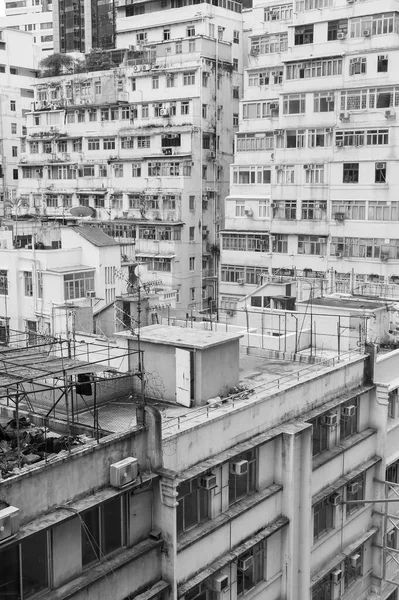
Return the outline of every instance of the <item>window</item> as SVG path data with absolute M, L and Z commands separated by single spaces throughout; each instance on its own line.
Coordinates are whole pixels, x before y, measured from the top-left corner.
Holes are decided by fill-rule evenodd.
M 18 169 L 13 169 L 13 180 L 18 180 L 19 176 L 18 173 Z
M 359 163 L 344 163 L 343 166 L 343 183 L 358 183 L 359 181 Z
M 168 73 L 166 77 L 166 80 L 167 88 L 170 88 L 175 87 L 176 77 L 177 76 L 173 73 Z
M 194 53 L 196 48 L 196 41 L 194 40 L 190 40 L 188 46 L 188 52 L 190 53 Z
M 190 289 L 190 301 L 195 301 L 195 289 L 196 288 L 192 287 Z
M 350 556 L 346 557 L 344 564 L 344 591 L 357 579 L 362 576 L 363 551 L 363 547 L 361 546 L 355 550 L 355 552 Z M 352 563 L 351 557 L 358 554 L 361 558 L 357 561 L 357 565 L 355 567 Z
M 189 197 L 189 209 L 190 211 L 194 211 L 195 209 L 195 196 L 191 195 Z
M 159 89 L 159 76 L 157 75 L 153 76 L 152 77 L 152 89 Z
M 206 119 L 207 117 L 207 104 L 202 104 L 202 118 Z
M 88 271 L 86 272 L 77 272 L 69 274 L 64 275 L 64 290 L 65 300 L 71 300 L 86 297 L 87 292 L 95 289 L 94 282 L 95 271 Z
M 17 157 L 18 155 L 18 147 L 16 146 L 12 146 L 12 157 Z
M 339 39 L 343 39 L 347 36 L 348 28 L 348 23 L 347 19 L 342 19 L 340 20 L 332 21 L 328 22 L 327 41 L 333 41 Z
M 328 428 L 326 424 L 325 417 L 327 415 L 321 415 L 309 421 L 313 428 L 312 443 L 312 455 L 316 456 L 324 451 L 328 449 Z
M 240 36 L 239 31 L 235 30 L 233 30 L 233 43 L 239 44 L 240 40 Z
M 195 257 L 189 257 L 189 269 L 190 271 L 194 271 L 195 269 Z
M 33 296 L 33 283 L 32 272 L 24 271 L 24 295 L 27 296 Z
M 312 587 L 312 593 L 311 600 L 331 600 L 331 592 L 334 586 L 332 583 L 330 572 L 324 578 L 319 581 L 316 585 Z
M 305 178 L 306 184 L 324 184 L 324 165 L 308 165 L 308 167 L 305 171 Z
M 15 123 L 11 123 L 11 134 L 16 135 L 17 133 L 17 124 Z
M 283 96 L 283 114 L 305 114 L 305 108 L 306 98 L 305 94 L 297 94 L 295 95 L 289 95 Z
M 333 112 L 335 107 L 334 96 L 334 92 L 324 92 L 320 93 L 314 93 L 314 112 Z
M 15 100 L 11 100 L 10 103 L 10 110 L 14 112 L 15 110 L 16 112 L 16 102 Z
M 233 91 L 232 93 L 233 99 L 239 99 L 239 86 L 233 86 Z
M 364 499 L 365 485 L 365 473 L 362 473 L 346 485 L 346 501 L 352 501 L 346 505 L 346 512 L 347 516 L 348 516 L 363 506 L 362 500 Z
M 239 556 L 238 560 L 237 577 L 237 597 L 245 594 L 259 583 L 265 579 L 265 568 L 266 542 L 261 542 L 244 554 Z
M 194 85 L 195 83 L 195 72 L 184 72 L 183 75 L 183 85 L 185 86 L 190 85 Z
M 138 136 L 137 139 L 137 147 L 140 148 L 150 148 L 150 136 Z
M 298 254 L 314 255 L 317 256 L 324 255 L 326 250 L 326 238 L 315 236 L 298 236 Z
M 8 274 L 7 270 L 0 270 L 0 295 L 8 295 Z
M 239 65 L 239 63 L 238 59 L 234 58 L 233 59 L 233 71 L 238 71 Z
M 190 227 L 189 230 L 189 240 L 190 242 L 195 241 L 195 227 Z
M 193 25 L 188 25 L 186 29 L 186 35 L 187 37 L 191 37 L 195 36 L 195 26 Z
M 239 114 L 237 113 L 233 113 L 233 127 L 238 127 L 239 125 Z
M 312 44 L 314 36 L 314 28 L 313 24 L 309 24 L 299 27 L 295 27 L 295 33 L 294 44 L 297 45 Z
M 353 398 L 341 405 L 340 424 L 340 439 L 342 440 L 347 438 L 355 434 L 358 430 L 358 412 L 359 398 Z
M 182 42 L 176 42 L 175 47 L 175 53 L 177 54 L 181 54 L 182 52 Z
M 280 184 L 294 184 L 295 182 L 295 167 L 292 165 L 282 165 L 277 171 L 277 183 Z
M 123 535 L 123 531 L 125 520 L 124 510 L 122 508 L 123 497 L 118 496 L 81 514 L 82 533 L 81 535 L 82 565 L 85 566 L 100 560 L 104 556 L 109 554 L 122 547 L 124 543 Z
M 398 18 L 397 13 L 388 12 L 384 14 L 376 14 L 354 18 L 350 20 L 350 37 L 353 38 L 369 37 L 371 35 L 381 35 L 398 32 Z
M 0 551 L 0 568 L 1 596 L 4 598 L 22 598 L 26 599 L 34 596 L 48 587 L 48 554 L 47 531 L 42 531 L 26 538 L 21 543 L 6 547 L 4 550 Z
M 367 58 L 363 57 L 358 57 L 349 60 L 349 75 L 354 76 L 352 75 L 361 74 L 365 74 L 367 70 Z
M 170 35 L 171 31 L 170 27 L 164 27 L 163 30 L 163 40 L 166 41 L 170 40 Z
M 181 114 L 184 115 L 188 115 L 189 113 L 190 106 L 190 102 L 188 101 L 182 101 L 181 104 Z
M 103 141 L 103 149 L 106 150 L 114 150 L 116 146 L 116 143 L 115 138 L 104 138 Z
M 377 72 L 382 73 L 388 72 L 388 55 L 378 55 L 377 64 Z
M 327 497 L 321 501 L 314 505 L 313 509 L 314 519 L 313 540 L 315 541 L 334 527 L 334 508 Z
M 286 66 L 286 79 L 291 80 L 309 78 L 332 76 L 341 75 L 342 73 L 342 65 L 343 63 L 342 58 L 336 57 L 332 57 L 330 58 L 322 59 L 318 60 L 314 59 L 304 62 L 288 63 Z
M 142 114 L 142 118 L 149 118 L 149 105 L 147 104 L 143 104 L 141 108 Z
M 256 469 L 257 465 L 256 454 L 256 449 L 253 449 L 236 456 L 229 464 L 229 504 L 232 504 L 256 490 Z M 239 469 L 237 472 L 237 467 L 239 464 Z
M 379 163 L 375 163 L 375 183 L 385 183 L 387 182 L 386 173 L 387 168 L 386 166 L 386 162 L 377 162 Z
M 123 167 L 124 167 L 123 163 L 114 163 L 113 166 L 115 178 L 122 178 L 123 176 Z
M 396 416 L 396 411 L 398 396 L 398 390 L 394 390 L 394 391 L 389 393 L 388 398 L 388 419 L 394 419 Z
M 89 138 L 88 141 L 88 150 L 99 150 L 100 148 L 100 140 L 97 138 Z
M 141 163 L 133 163 L 132 166 L 132 177 L 141 177 Z

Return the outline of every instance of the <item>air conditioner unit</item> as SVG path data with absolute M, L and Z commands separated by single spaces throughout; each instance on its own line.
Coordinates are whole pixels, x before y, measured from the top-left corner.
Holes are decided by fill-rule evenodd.
M 280 104 L 272 102 L 274 103 L 270 103 L 270 110 L 277 110 L 279 109 L 279 105 Z
M 143 72 L 144 71 L 148 71 L 151 70 L 151 65 L 147 64 L 144 64 L 142 67 Z
M 396 117 L 396 113 L 394 109 L 389 109 L 385 111 L 385 117 L 388 119 L 394 119 Z
M 357 493 L 359 489 L 359 484 L 358 482 L 354 482 L 349 484 L 348 483 L 347 490 L 348 494 L 353 495 Z
M 342 252 L 336 252 L 335 254 L 336 258 L 342 258 L 343 256 Z
M 350 556 L 350 563 L 351 567 L 355 568 L 361 565 L 361 554 L 357 553 L 356 553 Z
M 340 112 L 339 117 L 340 120 L 349 120 L 350 118 L 350 113 L 346 111 L 342 111 L 344 112 Z
M 215 160 L 216 156 L 215 152 L 212 151 L 207 153 L 207 159 L 210 160 Z
M 337 40 L 342 40 L 346 38 L 346 34 L 343 32 L 338 32 L 337 35 Z
M 220 575 L 213 577 L 209 582 L 210 588 L 216 592 L 221 592 L 226 589 L 228 588 L 229 580 L 227 575 Z
M 326 102 L 330 103 L 334 102 L 334 96 L 330 96 L 326 97 Z
M 217 487 L 217 480 L 216 475 L 210 474 L 211 475 L 207 475 L 200 478 L 200 486 L 202 489 L 209 490 L 213 489 Z
M 252 566 L 253 562 L 253 557 L 252 556 L 242 559 L 238 559 L 238 561 L 237 566 L 240 571 L 246 571 Z
M 93 290 L 88 290 L 90 291 L 86 291 L 86 297 L 91 298 L 95 298 L 95 291 Z
M 339 147 L 343 147 L 344 145 L 344 144 L 343 140 L 336 140 L 336 146 Z
M 336 413 L 332 413 L 324 416 L 324 425 L 328 426 L 329 427 L 333 427 L 337 426 L 338 422 L 338 417 Z
M 18 533 L 20 521 L 19 509 L 13 506 L 9 506 L 0 510 L 0 543 L 9 538 L 13 536 Z
M 137 478 L 139 474 L 139 465 L 137 459 L 132 457 L 129 457 L 110 465 L 110 483 L 113 487 L 120 488 L 124 487 L 124 486 L 134 482 Z
M 278 136 L 282 136 L 284 133 L 285 132 L 281 129 L 278 129 L 274 131 L 275 135 Z
M 141 65 L 134 65 L 132 70 L 136 73 L 141 71 Z
M 330 495 L 328 499 L 330 505 L 335 506 L 337 506 L 342 503 L 342 494 L 336 492 Z
M 164 155 L 172 155 L 172 148 L 162 148 L 162 151 Z
M 166 117 L 170 116 L 168 115 L 170 114 L 168 109 L 164 108 L 161 108 L 159 112 L 160 116 Z
M 240 460 L 230 463 L 230 473 L 237 475 L 242 475 L 248 472 L 248 461 L 246 460 Z
M 380 163 L 376 163 L 376 169 L 384 169 L 386 167 L 386 163 L 384 162 L 378 162 Z
M 238 285 L 244 285 L 244 279 L 238 279 L 237 281 Z
M 132 45 L 129 45 L 129 51 L 134 52 L 136 51 L 136 46 Z
M 384 253 L 386 254 L 381 254 L 381 260 L 384 261 L 388 261 L 389 259 L 389 254 L 388 254 Z
M 342 577 L 342 570 L 338 569 L 334 569 L 336 570 L 331 571 L 330 576 L 331 582 L 335 584 L 337 584 L 341 581 Z
M 322 210 L 326 210 L 327 208 L 327 203 L 326 201 L 323 201 L 319 202 L 319 208 Z
M 333 128 L 329 127 L 325 129 L 325 131 L 328 135 L 329 134 L 333 132 Z
M 344 417 L 351 417 L 355 415 L 356 411 L 356 406 L 354 405 L 351 405 L 343 407 L 342 406 L 341 413 Z
M 311 169 L 311 165 L 307 164 L 304 164 L 303 167 L 305 170 L 309 170 Z
M 251 217 L 253 216 L 253 210 L 250 208 L 246 208 L 244 211 L 246 216 Z
M 371 34 L 371 30 L 367 29 L 365 31 L 364 29 L 362 33 L 364 37 L 369 37 Z
M 344 221 L 345 219 L 345 213 L 338 212 L 334 214 L 334 217 L 336 221 Z

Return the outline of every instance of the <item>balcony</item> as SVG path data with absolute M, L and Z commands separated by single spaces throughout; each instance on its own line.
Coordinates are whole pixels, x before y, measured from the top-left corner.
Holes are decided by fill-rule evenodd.
M 172 257 L 176 252 L 176 241 L 170 240 L 164 240 L 140 239 L 136 239 L 136 246 L 135 250 L 137 255 L 138 254 L 159 255 Z

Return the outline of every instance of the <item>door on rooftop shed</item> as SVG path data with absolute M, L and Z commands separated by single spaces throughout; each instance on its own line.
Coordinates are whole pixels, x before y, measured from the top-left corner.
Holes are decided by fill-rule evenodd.
M 191 404 L 191 370 L 190 351 L 179 348 L 176 348 L 176 352 L 175 356 L 176 360 L 176 402 L 189 408 Z

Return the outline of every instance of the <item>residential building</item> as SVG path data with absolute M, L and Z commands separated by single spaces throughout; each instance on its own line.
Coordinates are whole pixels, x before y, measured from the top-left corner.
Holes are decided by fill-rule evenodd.
M 4 529 L 1 567 L 12 564 L 13 553 L 22 551 L 23 569 L 34 566 L 22 579 L 28 598 L 33 586 L 47 598 L 90 599 L 111 594 L 117 600 L 128 598 L 224 598 L 235 600 L 243 597 L 294 600 L 336 600 L 395 599 L 398 571 L 396 560 L 399 503 L 396 499 L 398 454 L 398 350 L 378 357 L 372 345 L 348 353 L 312 364 L 266 359 L 260 350 L 246 347 L 245 355 L 238 350 L 246 339 L 240 334 L 153 325 L 142 330 L 140 339 L 124 332 L 112 346 L 80 336 L 69 342 L 74 359 L 62 359 L 61 340 L 45 340 L 45 348 L 16 348 L 12 342 L 2 354 L 3 365 L 14 364 L 12 383 L 6 369 L 0 380 L 0 390 L 8 389 L 1 408 L 2 415 L 13 415 L 5 402 L 16 404 L 20 418 L 29 414 L 30 422 L 41 426 L 43 414 L 50 414 L 48 439 L 54 430 L 64 434 L 55 448 L 63 451 L 70 431 L 76 436 L 68 451 L 49 458 L 34 436 L 28 460 L 24 448 L 7 449 L 0 486 L 5 511 L 20 511 L 20 530 L 13 519 L 11 531 Z M 143 469 L 142 480 L 131 466 L 115 478 L 116 462 L 137 459 Z M 53 475 L 58 477 L 51 494 L 37 495 L 36 490 Z M 18 469 L 21 458 L 34 462 L 34 468 Z M 84 390 L 78 373 L 93 374 Z M 19 585 L 8 567 L 6 585 Z M 48 390 L 50 368 L 58 383 Z M 15 435 L 26 437 L 23 418 Z M 107 538 L 110 522 L 120 535 Z M 143 351 L 146 368 L 144 391 L 142 383 Z M 140 568 L 131 568 L 131 562 L 141 556 Z M 41 550 L 32 557 L 29 541 Z M 46 364 L 36 360 L 46 350 Z M 105 370 L 114 372 L 107 384 Z M 58 546 L 63 547 L 61 570 Z M 142 392 L 147 400 L 143 413 Z M 70 394 L 63 392 L 69 380 Z
M 30 111 L 34 97 L 33 83 L 38 73 L 38 64 L 40 57 L 40 48 L 33 44 L 32 36 L 24 32 L 10 29 L 0 28 L 0 136 L 1 140 L 0 179 L 0 216 L 7 212 L 12 212 L 13 207 L 18 203 L 17 192 L 19 176 L 19 164 L 22 147 L 21 140 L 26 134 L 26 113 Z
M 211 306 L 217 299 L 218 233 L 223 218 L 222 201 L 228 190 L 228 174 L 241 86 L 241 5 L 234 2 L 228 7 L 201 5 L 156 10 L 150 15 L 130 16 L 130 7 L 118 7 L 128 15 L 118 21 L 118 46 L 126 49 L 123 62 L 117 69 L 89 72 L 43 79 L 37 85 L 34 111 L 29 115 L 26 149 L 20 160 L 21 176 L 20 195 L 27 207 L 19 212 L 63 220 L 77 217 L 76 207 L 84 207 L 87 218 L 98 224 L 114 239 L 135 241 L 135 260 L 146 263 L 153 277 L 176 290 L 178 308 Z
M 105 50 L 115 48 L 116 16 L 116 0 L 54 0 L 53 7 L 54 39 L 54 52 L 68 53 L 73 52 L 86 53 L 93 49 L 101 48 Z
M 109 306 L 113 307 L 116 297 L 126 290 L 126 284 L 123 278 L 117 275 L 123 275 L 120 245 L 98 228 L 87 226 L 62 228 L 60 241 L 47 246 L 36 235 L 34 243 L 28 248 L 13 248 L 12 230 L 0 231 L 1 246 L 0 251 L 0 320 L 1 326 L 14 331 L 30 331 L 34 340 L 36 333 L 47 335 L 61 335 L 66 338 L 73 337 L 76 331 L 93 332 L 95 316 Z
M 52 6 L 52 0 L 5 0 L 5 18 L 0 18 L 0 26 L 28 32 L 33 36 L 33 43 L 38 45 L 41 49 L 44 55 L 53 51 L 53 29 Z
M 240 126 L 236 139 L 234 163 L 231 168 L 231 189 L 226 201 L 226 218 L 221 250 L 221 302 L 245 296 L 261 283 L 263 274 L 314 275 L 323 276 L 332 271 L 337 286 L 342 285 L 348 293 L 370 283 L 387 284 L 397 279 L 399 241 L 397 233 L 398 207 L 395 192 L 397 183 L 396 160 L 392 149 L 396 146 L 396 114 L 397 110 L 395 64 L 397 56 L 396 32 L 398 15 L 390 2 L 348 2 L 344 0 L 297 0 L 293 2 L 255 2 L 253 9 L 253 28 L 250 33 L 249 62 L 244 79 L 244 97 L 241 103 Z

